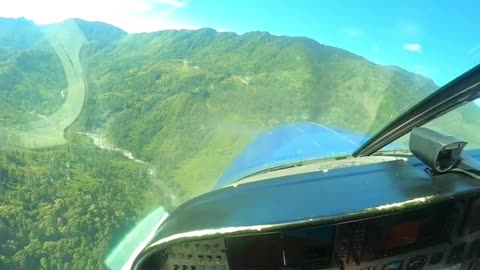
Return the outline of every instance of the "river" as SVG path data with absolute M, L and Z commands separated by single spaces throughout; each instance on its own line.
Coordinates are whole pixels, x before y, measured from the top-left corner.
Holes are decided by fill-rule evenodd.
M 89 137 L 92 141 L 95 146 L 101 149 L 111 151 L 117 152 L 121 154 L 125 157 L 134 162 L 143 164 L 147 166 L 148 170 L 148 174 L 152 183 L 156 185 L 159 189 L 163 191 L 163 194 L 167 208 L 177 207 L 181 203 L 178 197 L 172 189 L 172 188 L 165 184 L 165 182 L 158 178 L 157 172 L 154 165 L 150 163 L 137 158 L 129 151 L 122 148 L 117 147 L 109 142 L 104 136 L 97 133 L 83 132 L 76 132 L 79 134 Z

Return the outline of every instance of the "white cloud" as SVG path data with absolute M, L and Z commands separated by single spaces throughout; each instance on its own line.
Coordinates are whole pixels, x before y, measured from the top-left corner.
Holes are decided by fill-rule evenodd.
M 417 52 L 421 52 L 422 50 L 421 45 L 418 43 L 407 43 L 405 44 L 404 44 L 403 48 L 408 51 Z
M 219 28 L 218 27 L 217 32 L 227 32 L 228 30 L 224 28 Z
M 33 0 L 15 0 L 4 4 L 0 4 L 0 17 L 25 17 L 32 20 L 36 23 L 41 24 L 56 23 L 71 18 L 80 18 L 93 21 L 100 21 L 112 24 L 121 28 L 129 32 L 148 32 L 167 29 L 196 29 L 197 27 L 180 22 L 174 20 L 171 15 L 179 9 L 187 6 L 186 2 L 182 2 L 173 0 L 68 0 L 45 0 L 41 1 Z
M 351 37 L 360 37 L 364 35 L 363 31 L 359 30 L 359 29 L 347 27 L 348 28 L 343 28 L 342 31 L 345 34 Z

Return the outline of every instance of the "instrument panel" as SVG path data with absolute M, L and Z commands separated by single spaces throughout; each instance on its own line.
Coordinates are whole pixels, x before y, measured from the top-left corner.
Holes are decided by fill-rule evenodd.
M 448 201 L 412 209 L 397 209 L 391 213 L 374 216 L 360 220 L 353 220 L 335 224 L 316 226 L 287 228 L 280 231 L 267 232 L 245 235 L 225 236 L 220 238 L 195 241 L 178 242 L 166 248 L 155 257 L 155 269 L 184 270 L 247 270 L 298 269 L 304 270 L 326 269 L 391 270 L 449 269 L 480 269 L 480 196 L 452 199 Z
M 231 269 L 275 269 L 284 268 L 294 269 L 308 265 L 309 267 L 321 269 L 329 266 L 331 260 L 333 249 L 333 243 L 335 235 L 335 228 L 331 226 L 286 230 L 281 232 L 243 237 L 226 238 L 225 240 L 229 255 Z

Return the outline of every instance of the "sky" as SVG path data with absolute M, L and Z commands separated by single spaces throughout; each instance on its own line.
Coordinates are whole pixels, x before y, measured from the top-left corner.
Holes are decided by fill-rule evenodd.
M 480 63 L 480 21 L 477 14 L 480 9 L 480 0 L 414 0 L 398 1 L 376 0 L 349 0 L 345 1 L 315 0 L 243 0 L 236 1 L 206 0 L 20 0 L 0 2 L 0 17 L 25 17 L 39 24 L 44 24 L 58 22 L 68 18 L 79 18 L 110 23 L 129 32 L 148 32 L 169 29 L 196 29 L 204 27 L 241 34 L 251 31 L 267 31 L 274 35 L 304 36 L 314 39 L 320 43 L 342 48 L 350 51 L 378 64 L 399 66 L 407 70 L 432 78 L 437 84 L 442 85 L 474 66 Z

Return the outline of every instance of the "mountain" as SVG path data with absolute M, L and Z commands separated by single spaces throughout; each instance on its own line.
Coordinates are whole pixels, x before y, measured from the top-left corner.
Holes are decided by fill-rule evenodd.
M 30 48 L 35 45 L 42 36 L 40 28 L 31 21 L 27 19 L 23 18 L 16 19 L 10 18 L 0 18 L 0 47 L 4 48 L 17 49 L 21 50 Z
M 77 25 L 84 35 L 87 40 L 92 42 L 98 42 L 103 44 L 115 41 L 128 34 L 121 29 L 109 24 L 101 22 L 95 22 L 87 21 L 80 19 L 71 19 L 63 22 L 64 23 L 73 23 Z
M 0 19 L 0 102 L 1 106 L 0 113 L 0 122 L 2 126 L 23 123 L 37 119 L 41 115 L 47 115 L 52 113 L 64 102 L 60 92 L 67 86 L 62 66 L 52 47 L 45 40 L 45 36 L 40 27 L 26 19 Z
M 65 74 L 65 68 L 59 58 L 59 51 L 53 47 L 55 38 L 63 27 L 71 25 L 78 29 L 78 33 L 84 37 L 87 41 L 100 47 L 118 39 L 127 34 L 123 30 L 102 22 L 89 22 L 78 19 L 67 20 L 59 24 L 44 25 L 38 26 L 32 22 L 23 18 L 19 19 L 0 19 L 0 102 L 4 108 L 0 113 L 0 122 L 7 126 L 22 124 L 41 119 L 56 112 L 65 101 L 68 91 L 68 83 Z M 66 48 L 64 44 L 59 48 Z
M 153 208 L 160 205 L 170 209 L 176 206 L 168 197 L 183 201 L 209 190 L 234 158 L 259 133 L 279 124 L 301 121 L 310 121 L 370 136 L 403 111 L 438 88 L 429 78 L 391 66 L 381 66 L 345 50 L 321 44 L 311 39 L 300 37 L 275 36 L 265 32 L 253 32 L 240 35 L 233 33 L 220 33 L 208 28 L 192 31 L 162 31 L 153 33 L 129 34 L 109 24 L 72 19 L 56 24 L 38 26 L 24 18 L 0 20 L 0 185 L 0 269 L 101 269 L 107 253 L 136 222 Z M 461 111 L 455 111 L 431 125 L 445 130 L 465 130 L 474 135 L 478 127 L 478 108 L 472 105 Z M 95 138 L 108 139 L 101 148 Z
M 262 131 L 279 124 L 297 121 L 311 121 L 350 130 L 360 134 L 371 134 L 415 102 L 428 95 L 438 88 L 430 79 L 398 68 L 380 66 L 347 51 L 318 43 L 312 39 L 274 36 L 264 32 L 256 32 L 239 35 L 232 33 L 218 33 L 211 29 L 202 29 L 195 31 L 163 31 L 155 33 L 127 35 L 103 48 L 92 44 L 84 47 L 83 53 L 89 84 L 89 92 L 83 113 L 74 128 L 81 129 L 103 129 L 112 142 L 132 151 L 141 158 L 156 163 L 161 179 L 174 179 L 194 195 L 207 191 L 242 148 Z

